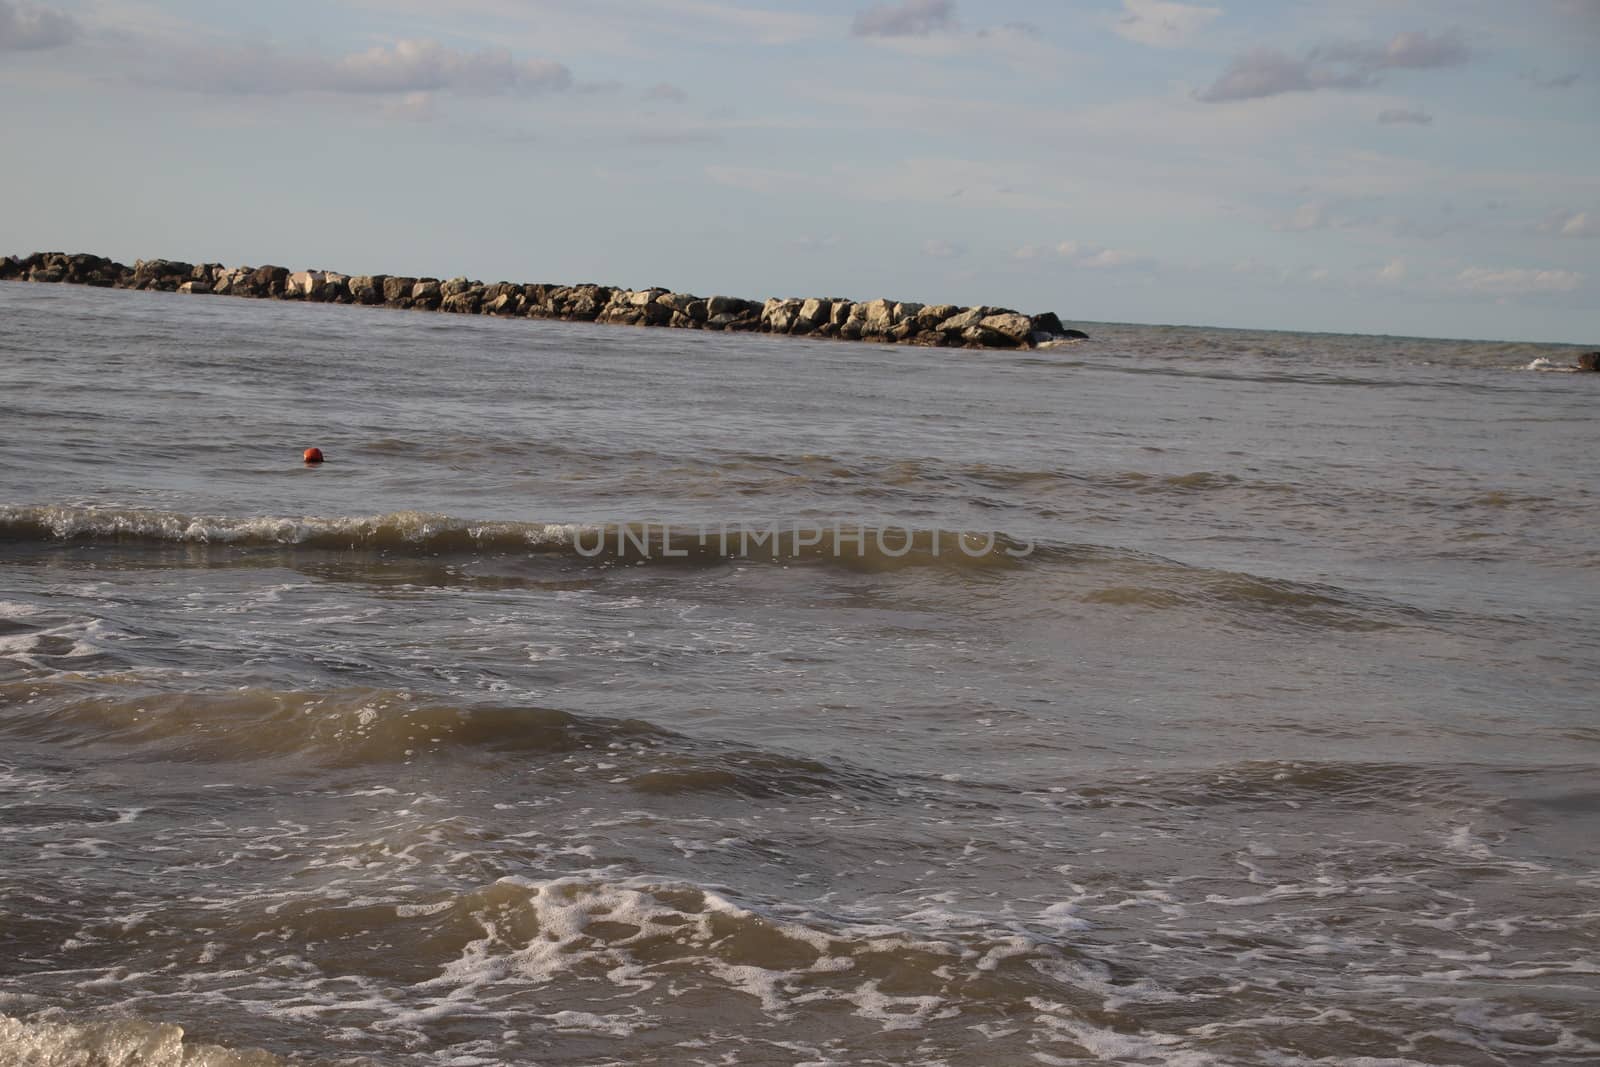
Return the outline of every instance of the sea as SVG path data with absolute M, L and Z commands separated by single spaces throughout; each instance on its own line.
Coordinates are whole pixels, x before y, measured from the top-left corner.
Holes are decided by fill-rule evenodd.
M 1091 340 L 1025 352 L 937 349 L 0 283 L 0 1063 L 10 1067 L 498 1067 L 502 1065 L 1547 1065 L 1600 1063 L 1600 375 L 1562 373 L 1576 350 L 1543 345 L 1084 323 Z

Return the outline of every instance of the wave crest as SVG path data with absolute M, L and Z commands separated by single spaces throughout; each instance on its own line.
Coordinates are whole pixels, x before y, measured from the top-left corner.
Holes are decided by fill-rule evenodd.
M 986 569 L 1015 567 L 1035 552 L 1035 545 L 1003 534 L 845 522 L 678 525 L 651 522 L 587 524 L 471 520 L 435 513 L 407 511 L 371 516 L 321 517 L 249 517 L 203 516 L 149 510 L 47 506 L 0 506 L 0 540 L 16 543 L 71 543 L 294 548 L 435 555 L 453 553 L 532 553 L 605 563 L 651 562 L 701 564 L 730 560 L 757 562 L 827 561 L 870 571 L 934 565 Z

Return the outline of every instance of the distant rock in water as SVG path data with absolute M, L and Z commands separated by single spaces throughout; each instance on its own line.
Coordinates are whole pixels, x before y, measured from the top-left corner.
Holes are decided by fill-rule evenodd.
M 484 283 L 459 276 L 446 280 L 377 274 L 349 275 L 320 269 L 295 271 L 275 265 L 230 268 L 214 263 L 195 264 L 167 259 L 138 260 L 132 268 L 92 254 L 38 253 L 0 258 L 0 281 L 13 280 L 326 303 L 353 304 L 457 313 L 734 332 L 755 332 L 940 347 L 1031 349 L 1089 337 L 1083 331 L 1066 328 L 1055 313 L 1028 315 L 1006 307 L 933 305 L 882 298 L 859 302 L 841 298 L 773 298 L 759 302 L 721 295 L 706 297 L 659 288 L 629 290 L 587 283 L 576 285 Z
M 1581 371 L 1600 372 L 1600 351 L 1582 353 L 1578 358 L 1577 368 Z

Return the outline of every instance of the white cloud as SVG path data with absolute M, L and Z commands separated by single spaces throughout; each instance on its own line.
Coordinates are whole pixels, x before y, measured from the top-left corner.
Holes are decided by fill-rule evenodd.
M 716 164 L 706 166 L 703 173 L 716 184 L 772 196 L 819 196 L 869 203 L 925 203 L 938 205 L 941 212 L 949 211 L 956 200 L 963 211 L 981 206 L 1039 213 L 1058 210 L 1069 201 L 1056 173 L 1032 181 L 1012 160 L 990 161 L 943 157 L 914 157 L 886 164 L 846 162 L 813 165 L 804 171 Z
M 1223 266 L 1234 274 L 1277 285 L 1283 285 L 1306 281 L 1326 281 L 1331 273 L 1324 268 L 1307 271 L 1297 267 L 1278 264 L 1268 264 L 1251 257 Z M 1194 264 L 1189 268 L 1203 275 L 1213 275 L 1217 267 L 1210 265 Z
M 1470 53 L 1456 33 L 1431 34 L 1426 31 L 1400 33 L 1387 42 L 1358 42 L 1327 45 L 1297 57 L 1273 48 L 1260 48 L 1236 57 L 1226 70 L 1209 87 L 1196 93 L 1196 98 L 1209 103 L 1255 99 L 1293 92 L 1309 92 L 1326 89 L 1358 89 L 1376 85 L 1384 72 L 1399 69 L 1432 69 L 1457 65 L 1470 59 Z
M 1565 238 L 1593 238 L 1600 237 L 1600 217 L 1592 216 L 1588 211 L 1559 211 L 1549 216 L 1536 227 L 1537 231 L 1544 234 Z
M 1535 88 L 1553 90 L 1566 90 L 1580 80 L 1580 73 L 1574 72 L 1552 76 L 1544 76 L 1540 71 L 1531 71 L 1518 76 L 1524 80 L 1530 82 Z
M 1589 238 L 1600 237 L 1600 219 L 1594 219 L 1586 212 L 1580 212 L 1567 219 L 1563 224 L 1559 232 L 1562 237 L 1574 237 Z
M 1146 257 L 1127 250 L 1112 248 L 1065 239 L 1051 248 L 1033 243 L 1025 244 L 1012 251 L 1011 258 L 1025 262 L 1048 260 L 1053 256 L 1075 268 L 1097 270 L 1154 266 L 1153 261 Z
M 1065 48 L 1039 27 L 1023 22 L 1008 22 L 965 31 L 952 24 L 947 28 L 921 35 L 874 36 L 869 39 L 873 45 L 903 54 L 932 59 L 959 57 L 978 58 L 995 65 L 1007 67 L 1033 79 L 1043 78 L 1060 79 L 1073 61 L 1081 58 Z
M 520 60 L 503 48 L 464 53 L 430 40 L 402 40 L 391 46 L 381 46 L 335 58 L 287 54 L 263 46 L 188 51 L 177 56 L 147 80 L 165 86 L 209 92 L 247 94 L 279 94 L 306 92 L 393 95 L 439 92 L 492 93 L 557 91 L 573 87 L 571 72 L 562 64 L 546 60 Z
M 1078 258 L 1075 265 L 1092 269 L 1118 268 L 1137 265 L 1141 259 L 1135 254 L 1124 250 L 1103 248 Z
M 1115 20 L 1112 29 L 1118 35 L 1135 42 L 1155 47 L 1178 47 L 1186 44 L 1222 14 L 1222 9 L 1174 2 L 1170 0 L 1123 0 L 1124 14 Z
M 1315 63 L 1307 58 L 1296 58 L 1276 49 L 1260 48 L 1237 57 L 1213 84 L 1196 94 L 1197 99 L 1207 102 L 1222 102 L 1263 98 L 1293 92 L 1306 92 L 1330 88 L 1360 88 L 1372 84 L 1374 79 L 1369 70 Z
M 1584 276 L 1572 271 L 1560 269 L 1505 269 L 1469 268 L 1460 272 L 1456 280 L 1459 286 L 1470 291 L 1507 296 L 1540 293 L 1566 293 L 1574 291 L 1584 282 Z
M 1331 222 L 1326 205 L 1320 202 L 1308 202 L 1300 205 L 1288 219 L 1274 223 L 1272 228 L 1281 232 L 1305 232 L 1329 227 Z
M 506 49 L 489 49 L 472 53 L 456 51 L 433 41 L 402 40 L 391 47 L 379 46 L 335 61 L 327 86 L 334 91 L 392 93 L 451 89 L 472 92 L 495 92 L 522 89 L 538 91 L 571 87 L 571 73 L 561 64 L 540 60 L 516 60 Z
M 669 14 L 668 18 L 649 18 L 643 23 L 652 35 L 666 31 L 702 44 L 709 40 L 746 45 L 753 42 L 764 45 L 782 45 L 824 38 L 837 32 L 838 21 L 830 17 L 800 12 L 769 10 L 748 5 L 717 3 L 706 0 L 631 0 L 622 7 L 627 17 L 634 17 L 634 7 L 641 5 Z M 517 8 L 527 10 L 531 21 L 539 25 L 546 17 L 545 4 L 529 5 L 523 0 L 517 0 Z M 437 6 L 432 0 L 424 0 L 432 7 Z
M 632 144 L 679 147 L 719 144 L 724 141 L 723 135 L 713 130 L 692 128 L 652 129 L 637 131 L 625 136 L 625 140 Z
M 1329 45 L 1313 50 L 1310 54 L 1313 60 L 1352 64 L 1374 70 L 1391 69 L 1429 69 L 1457 65 L 1466 62 L 1471 55 L 1458 33 L 1452 31 L 1433 35 L 1426 31 L 1401 32 L 1386 43 L 1354 42 Z
M 935 31 L 950 28 L 954 19 L 954 5 L 952 0 L 905 0 L 900 5 L 878 5 L 861 12 L 854 21 L 851 32 L 857 36 L 874 37 L 925 36 Z
M 1405 261 L 1397 258 L 1391 260 L 1377 272 L 1377 280 L 1382 283 L 1389 284 L 1399 283 L 1407 277 L 1408 271 Z
M 644 91 L 644 99 L 668 102 L 682 102 L 688 99 L 688 93 L 680 87 L 661 81 Z
M 430 122 L 438 116 L 435 106 L 434 94 L 427 92 L 412 92 L 384 104 L 385 113 L 394 118 L 417 122 Z
M 1448 200 L 1438 205 L 1432 214 L 1407 214 L 1381 211 L 1384 197 L 1358 197 L 1310 200 L 1301 204 L 1290 214 L 1270 220 L 1271 230 L 1282 233 L 1304 233 L 1323 230 L 1342 231 L 1369 230 L 1405 240 L 1417 239 L 1432 240 L 1469 228 L 1469 221 L 1456 216 L 1454 206 Z
M 1433 121 L 1433 116 L 1422 109 L 1394 108 L 1381 110 L 1377 118 L 1378 123 L 1384 125 L 1400 125 L 1404 124 L 1421 125 L 1431 125 Z
M 15 4 L 4 0 L 0 0 L 0 50 L 40 50 L 58 47 L 70 43 L 80 35 L 82 29 L 71 15 L 48 10 L 26 3 Z

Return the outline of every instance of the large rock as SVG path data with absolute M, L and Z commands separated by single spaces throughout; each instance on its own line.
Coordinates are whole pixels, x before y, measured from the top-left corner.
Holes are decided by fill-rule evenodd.
M 527 302 L 526 313 L 531 316 L 548 317 L 556 313 L 551 296 L 563 287 L 547 283 L 534 283 L 523 286 L 523 290 Z
M 29 281 L 51 283 L 59 283 L 67 280 L 69 264 L 66 255 L 61 253 L 36 254 L 31 259 L 26 276 Z
M 607 287 L 586 283 L 571 287 L 570 295 L 565 302 L 563 315 L 577 321 L 594 321 L 613 295 L 614 291 Z
M 747 300 L 726 296 L 716 295 L 709 298 L 707 302 L 708 316 L 713 317 L 728 315 L 737 317 L 758 306 Z
M 85 253 L 37 252 L 24 258 L 9 256 L 0 261 L 0 279 L 49 281 L 105 287 L 131 284 L 133 269 L 103 257 Z M 180 274 L 146 275 L 146 281 L 158 277 L 168 281 L 167 288 L 173 288 L 186 279 Z M 164 264 L 169 261 L 151 261 Z
M 803 302 L 798 299 L 787 299 L 773 298 L 766 301 L 760 317 L 763 330 L 775 333 L 788 333 L 794 324 Z
M 215 292 L 223 292 L 223 282 L 227 283 L 229 295 L 248 297 L 258 296 L 255 281 L 257 268 L 249 265 L 240 265 L 227 270 L 214 288 Z
M 984 317 L 977 325 L 982 329 L 1005 338 L 1013 346 L 1029 343 L 1033 332 L 1033 324 L 1029 317 L 1015 312 L 1004 312 Z
M 832 300 L 814 299 L 804 300 L 797 311 L 790 331 L 797 334 L 810 333 L 830 322 L 833 304 Z
M 614 300 L 601 309 L 595 320 L 603 324 L 636 326 L 644 324 L 644 312 L 642 308 L 635 307 L 626 301 L 619 302 Z
M 251 275 L 250 286 L 253 295 L 260 297 L 281 297 L 285 290 L 286 281 L 290 273 L 287 268 L 271 265 L 265 265 L 256 269 Z
M 1088 335 L 1080 330 L 1066 328 L 1055 313 L 1048 312 L 1032 316 L 1033 331 L 1030 340 L 1033 345 L 1047 345 L 1065 341 L 1087 339 Z
M 447 298 L 466 293 L 474 287 L 475 283 L 464 277 L 459 276 L 440 283 L 439 287 L 441 296 Z
M 1052 339 L 1061 335 L 1064 331 L 1064 327 L 1057 315 L 1051 311 L 1031 316 L 1032 330 L 1035 335 L 1044 334 L 1048 336 L 1044 339 Z
M 381 286 L 384 302 L 397 304 L 410 299 L 418 280 L 414 277 L 400 276 L 389 276 L 383 278 Z
M 861 311 L 861 332 L 863 336 L 887 335 L 896 323 L 895 309 L 897 304 L 882 298 L 856 305 L 856 309 Z
M 439 310 L 444 298 L 443 285 L 438 279 L 424 278 L 418 280 L 412 287 L 407 306 L 429 310 Z
M 191 280 L 195 265 L 186 262 L 161 259 L 152 260 L 137 260 L 134 266 L 133 283 L 136 288 L 165 288 L 171 291 L 176 291 L 177 287 L 185 281 Z
M 625 303 L 633 307 L 642 309 L 653 303 L 660 297 L 667 294 L 667 290 L 660 288 L 650 288 L 645 290 L 631 291 L 614 294 L 613 301 Z
M 636 302 L 636 298 L 642 295 L 648 297 L 649 291 L 620 290 L 611 294 L 610 298 L 600 311 L 595 321 L 608 324 L 623 325 L 643 325 L 645 321 L 645 307 L 648 301 Z
M 504 316 L 517 315 L 525 307 L 526 299 L 521 287 L 508 283 L 500 283 L 486 287 L 481 308 L 482 313 Z
M 335 272 L 325 272 L 323 282 L 308 294 L 308 299 L 318 302 L 333 303 L 349 303 L 351 298 L 348 287 L 349 277 Z
M 486 303 L 492 302 L 502 295 L 509 292 L 520 292 L 520 288 L 512 283 L 502 281 L 497 283 L 483 285 L 483 298 Z
M 939 322 L 935 328 L 942 333 L 957 335 L 964 334 L 966 330 L 974 327 L 994 309 L 980 306 L 961 311 Z
M 90 254 L 79 253 L 61 257 L 59 263 L 64 271 L 63 280 L 70 283 L 101 287 L 110 287 L 123 284 L 131 277 L 132 269 L 106 258 Z
M 371 275 L 369 276 L 354 276 L 350 278 L 347 287 L 353 302 L 364 305 L 381 305 L 385 300 L 383 289 L 387 277 L 383 275 Z
M 1579 354 L 1577 366 L 1580 371 L 1591 372 L 1600 372 L 1600 351 Z
M 674 312 L 689 314 L 692 305 L 703 300 L 691 294 L 674 292 L 662 292 L 656 298 L 656 302 Z
M 852 303 L 849 308 L 843 321 L 838 328 L 838 336 L 848 340 L 857 340 L 862 337 L 866 313 L 866 303 Z
M 300 271 L 289 274 L 284 284 L 284 297 L 291 299 L 302 299 L 310 297 L 325 282 L 325 273 L 318 271 Z
M 448 282 L 441 286 L 442 299 L 438 310 L 450 313 L 465 314 L 475 314 L 479 312 L 483 301 L 484 287 L 480 285 L 471 285 L 465 289 L 448 290 L 454 287 Z
M 960 333 L 959 337 L 962 343 L 970 347 L 1003 348 L 1015 347 L 1015 342 L 1004 335 L 989 329 L 980 324 L 976 324 L 968 327 Z

